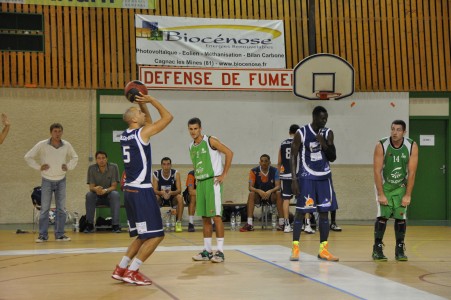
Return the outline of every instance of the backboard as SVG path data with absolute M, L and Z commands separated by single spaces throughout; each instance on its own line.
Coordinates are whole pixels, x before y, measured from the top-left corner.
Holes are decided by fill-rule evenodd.
M 354 69 L 352 65 L 342 58 L 334 54 L 320 53 L 307 57 L 297 64 L 293 71 L 294 75 L 293 91 L 296 96 L 311 100 L 324 100 L 333 99 L 337 100 L 352 95 L 354 91 Z

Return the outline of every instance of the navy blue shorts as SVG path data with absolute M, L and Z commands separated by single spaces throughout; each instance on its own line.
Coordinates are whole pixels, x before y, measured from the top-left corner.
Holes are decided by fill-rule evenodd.
M 310 180 L 299 178 L 298 181 L 299 185 L 300 193 L 296 198 L 297 202 L 296 205 L 296 209 L 301 211 L 303 213 L 311 213 L 316 211 L 321 212 L 335 211 L 338 207 L 337 201 L 333 187 L 332 181 L 331 179 L 321 180 Z
M 137 237 L 141 239 L 146 239 L 164 236 L 164 232 L 160 210 L 153 188 L 143 188 L 127 187 L 124 188 L 124 202 L 126 210 L 130 237 Z
M 292 180 L 290 179 L 281 179 L 281 187 L 282 199 L 286 200 L 290 200 L 293 196 L 291 184 L 292 184 Z

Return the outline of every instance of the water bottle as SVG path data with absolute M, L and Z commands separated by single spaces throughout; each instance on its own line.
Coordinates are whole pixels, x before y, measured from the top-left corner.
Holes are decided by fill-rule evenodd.
M 239 210 L 238 210 L 235 216 L 236 229 L 237 228 L 239 231 L 241 224 L 241 216 Z M 240 208 L 238 207 L 237 207 L 238 209 Z
M 273 204 L 272 209 L 272 216 L 271 220 L 272 230 L 275 231 L 277 230 L 276 225 L 277 227 L 277 216 L 275 207 Z
M 170 231 L 175 231 L 176 215 L 175 210 L 171 210 L 170 213 L 171 213 L 170 216 Z
M 166 213 L 165 222 L 165 231 L 170 231 L 171 227 L 170 226 L 171 216 L 171 212 L 170 210 Z
M 79 232 L 79 220 L 78 213 L 76 212 L 74 212 L 74 218 L 73 231 L 75 232 Z
M 235 231 L 236 229 L 236 220 L 234 212 L 232 212 L 230 219 L 231 231 Z

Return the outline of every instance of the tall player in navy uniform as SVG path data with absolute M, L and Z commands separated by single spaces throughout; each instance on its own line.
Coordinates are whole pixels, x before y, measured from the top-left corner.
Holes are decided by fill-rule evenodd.
M 338 209 L 338 207 L 332 183 L 331 172 L 329 162 L 335 161 L 336 157 L 336 153 L 334 143 L 334 136 L 332 130 L 325 127 L 328 119 L 328 114 L 326 109 L 321 106 L 316 106 L 312 113 L 313 120 L 311 124 L 308 124 L 297 130 L 292 142 L 290 163 L 292 172 L 292 191 L 297 200 L 295 218 L 293 232 L 293 239 L 292 252 L 290 260 L 296 261 L 299 260 L 299 242 L 301 231 L 302 223 L 306 213 L 319 212 L 320 245 L 318 257 L 320 259 L 331 261 L 339 261 L 338 257 L 333 256 L 328 250 L 329 221 L 328 216 L 328 212 Z
M 283 202 L 282 206 L 283 210 L 283 224 L 281 224 L 279 219 L 279 225 L 284 225 L 284 232 L 288 233 L 292 231 L 289 221 L 289 206 L 291 198 L 293 197 L 291 185 L 292 178 L 290 162 L 291 151 L 291 147 L 294 135 L 300 127 L 296 124 L 290 125 L 289 132 L 290 137 L 282 142 L 279 149 L 278 160 L 278 164 L 277 166 L 280 173 L 279 177 L 281 182 L 281 191 Z
M 172 121 L 173 116 L 158 100 L 151 96 L 141 94 L 134 103 L 138 103 L 139 107 L 131 107 L 124 113 L 123 118 L 128 125 L 128 129 L 124 131 L 120 137 L 126 176 L 124 186 L 124 202 L 128 221 L 130 237 L 136 237 L 129 246 L 124 256 L 113 272 L 112 278 L 137 285 L 148 285 L 152 284 L 151 280 L 139 271 L 141 264 L 149 257 L 164 238 L 163 226 L 159 206 L 151 182 L 151 152 L 150 137 L 159 133 Z M 153 122 L 146 103 L 150 103 L 158 112 L 161 118 Z
M 153 186 L 155 194 L 156 194 L 158 203 L 162 206 L 176 207 L 176 217 L 175 232 L 182 232 L 182 217 L 184 208 L 183 199 L 181 192 L 181 183 L 180 174 L 177 170 L 172 168 L 172 160 L 168 157 L 163 157 L 161 161 L 161 165 L 162 169 L 157 170 L 153 172 Z

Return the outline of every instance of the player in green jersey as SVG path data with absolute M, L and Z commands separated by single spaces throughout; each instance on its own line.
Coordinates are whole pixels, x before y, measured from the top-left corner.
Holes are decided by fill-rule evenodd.
M 406 132 L 406 125 L 404 121 L 400 120 L 394 120 L 391 125 L 391 133 L 390 137 L 383 138 L 377 144 L 374 153 L 374 173 L 375 185 L 377 194 L 376 197 L 378 209 L 378 213 L 374 231 L 375 242 L 373 246 L 373 252 L 372 256 L 374 261 L 387 261 L 387 257 L 383 254 L 383 237 L 385 232 L 387 220 L 392 217 L 396 220 L 394 226 L 396 240 L 395 259 L 399 261 L 407 261 L 408 259 L 404 252 L 405 248 L 404 239 L 406 231 L 406 217 L 407 207 L 411 202 L 411 196 L 414 185 L 418 161 L 418 146 L 414 141 L 404 136 Z
M 223 247 L 224 241 L 224 226 L 222 220 L 222 184 L 230 168 L 233 156 L 233 152 L 215 137 L 202 134 L 201 120 L 198 118 L 193 118 L 188 121 L 188 129 L 193 141 L 190 145 L 190 156 L 193 164 L 195 177 L 197 182 L 196 191 L 196 211 L 197 215 L 202 216 L 203 224 L 204 250 L 191 258 L 195 261 L 209 261 L 219 263 L 224 261 Z M 213 218 L 216 228 L 217 251 L 213 254 L 211 242 L 212 240 L 212 229 L 211 218 Z M 222 164 L 221 154 L 225 154 L 225 162 L 224 167 Z

